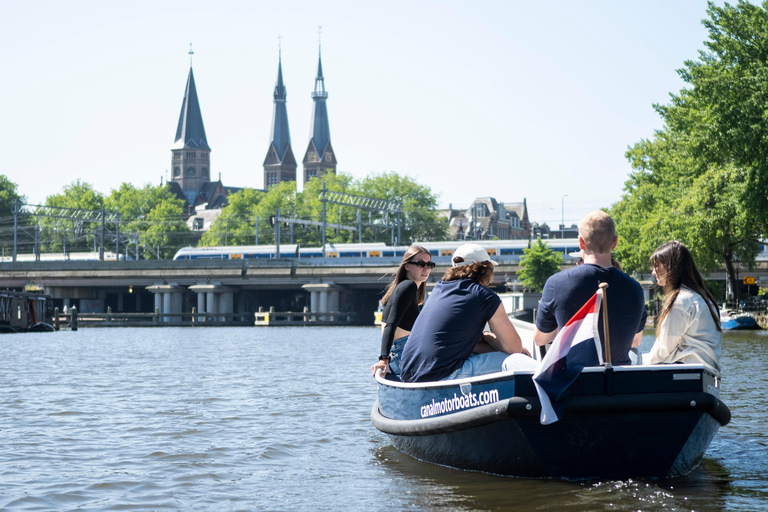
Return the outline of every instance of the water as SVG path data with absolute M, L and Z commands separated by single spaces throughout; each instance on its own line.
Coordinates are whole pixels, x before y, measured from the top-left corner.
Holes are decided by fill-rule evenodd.
M 768 510 L 768 433 L 766 406 L 768 334 L 761 332 L 725 333 L 723 398 L 734 414 L 731 424 L 721 429 L 701 466 L 687 477 L 666 481 L 575 482 L 513 479 L 459 471 L 415 461 L 393 449 L 387 437 L 372 427 L 368 418 L 377 390 L 369 371 L 379 348 L 377 328 L 252 328 L 84 329 L 74 332 L 0 336 L 0 510 L 275 510 L 456 511 L 495 510 Z M 649 349 L 653 336 L 645 336 L 643 348 Z

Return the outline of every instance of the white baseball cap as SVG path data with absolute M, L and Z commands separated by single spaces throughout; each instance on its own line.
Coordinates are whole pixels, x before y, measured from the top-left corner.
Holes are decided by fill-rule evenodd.
M 453 267 L 458 267 L 486 261 L 491 262 L 494 266 L 498 265 L 498 262 L 491 260 L 486 250 L 478 244 L 463 244 L 457 248 L 453 255 L 452 264 Z

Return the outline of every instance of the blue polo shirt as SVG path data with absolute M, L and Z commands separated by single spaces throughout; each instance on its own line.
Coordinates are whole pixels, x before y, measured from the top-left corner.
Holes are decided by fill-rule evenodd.
M 615 267 L 607 268 L 592 264 L 583 264 L 555 274 L 546 281 L 537 313 L 536 326 L 541 332 L 547 333 L 565 325 L 571 318 L 592 296 L 598 289 L 599 284 L 605 282 L 609 285 L 606 291 L 612 364 L 617 365 L 630 365 L 629 353 L 634 336 L 644 329 L 647 316 L 642 288 L 637 281 Z M 599 317 L 599 331 L 601 335 L 601 343 L 604 343 L 602 312 Z

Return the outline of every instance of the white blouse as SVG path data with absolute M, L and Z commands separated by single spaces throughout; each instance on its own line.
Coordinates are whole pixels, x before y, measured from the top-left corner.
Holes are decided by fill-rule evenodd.
M 671 309 L 658 330 L 657 338 L 650 352 L 642 357 L 645 364 L 681 363 L 702 363 L 720 373 L 719 360 L 721 355 L 722 333 L 718 330 L 705 299 L 695 292 L 686 287 L 681 287 Z

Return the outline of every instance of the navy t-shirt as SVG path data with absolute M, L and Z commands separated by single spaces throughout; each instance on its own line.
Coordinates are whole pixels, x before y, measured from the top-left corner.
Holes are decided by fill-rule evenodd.
M 598 289 L 599 284 L 603 282 L 608 283 L 607 297 L 612 365 L 626 365 L 631 364 L 628 354 L 635 334 L 642 331 L 646 323 L 647 313 L 642 289 L 638 282 L 615 267 L 607 268 L 592 264 L 583 264 L 555 274 L 549 278 L 545 284 L 536 319 L 536 327 L 541 331 L 547 333 L 565 325 L 571 318 L 592 296 Z M 603 316 L 601 311 L 599 318 L 599 330 L 603 344 Z
M 446 377 L 460 367 L 471 354 L 483 331 L 484 326 L 497 310 L 501 302 L 497 294 L 486 287 L 470 279 L 438 282 L 424 305 L 420 314 L 416 320 L 402 354 L 401 379 L 406 382 L 436 381 Z

